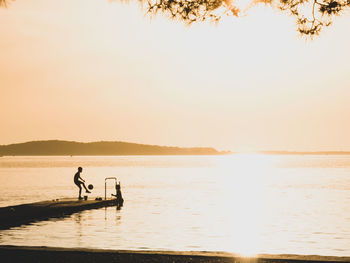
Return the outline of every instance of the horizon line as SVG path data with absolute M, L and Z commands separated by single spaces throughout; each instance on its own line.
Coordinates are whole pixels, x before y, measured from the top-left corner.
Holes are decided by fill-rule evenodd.
M 137 142 L 133 142 L 117 140 L 107 140 L 85 141 L 64 140 L 62 139 L 46 139 L 44 140 L 33 140 L 21 142 L 17 142 L 6 144 L 0 144 L 0 146 L 7 146 L 21 144 L 36 142 L 68 142 L 88 144 L 89 143 L 104 143 L 102 142 L 110 143 L 117 142 L 122 143 L 126 143 L 142 145 L 155 146 L 165 147 L 184 148 L 210 148 L 214 149 L 219 152 L 224 152 L 234 154 L 342 154 L 347 155 L 345 154 L 350 154 L 350 150 L 265 150 L 267 149 L 261 150 L 241 150 L 235 151 L 231 150 L 218 150 L 214 147 L 210 146 L 180 146 L 170 145 L 150 144 Z

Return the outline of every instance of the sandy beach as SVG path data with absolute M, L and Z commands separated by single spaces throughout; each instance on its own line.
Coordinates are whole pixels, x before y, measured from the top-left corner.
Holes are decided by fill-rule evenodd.
M 131 262 L 156 263 L 182 263 L 189 262 L 194 263 L 198 262 L 205 263 L 203 262 L 212 263 L 217 262 L 224 263 L 233 262 L 238 263 L 242 262 L 246 263 L 250 262 L 269 263 L 301 263 L 305 262 L 309 263 L 324 262 L 350 262 L 350 257 L 341 257 L 319 256 L 312 255 L 308 256 L 298 255 L 259 255 L 256 257 L 241 257 L 238 255 L 221 252 L 198 252 L 176 251 L 143 251 L 121 250 L 111 250 L 71 248 L 39 247 L 9 246 L 0 246 L 0 254 L 1 262 L 5 263 L 24 262 L 28 263 L 35 262 L 53 262 L 57 263 L 62 262 L 68 263 L 72 262 L 76 263 L 81 262 L 110 262 L 127 263 Z

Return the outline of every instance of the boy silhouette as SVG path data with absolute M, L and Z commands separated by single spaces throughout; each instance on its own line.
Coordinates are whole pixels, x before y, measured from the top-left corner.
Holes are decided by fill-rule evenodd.
M 79 198 L 77 199 L 81 200 L 82 199 L 81 195 L 81 191 L 82 189 L 81 185 L 85 188 L 86 192 L 87 193 L 91 193 L 86 187 L 84 183 L 85 183 L 85 180 L 80 177 L 80 175 L 83 169 L 81 168 L 83 167 L 78 167 L 78 171 L 74 176 L 74 182 L 79 188 Z

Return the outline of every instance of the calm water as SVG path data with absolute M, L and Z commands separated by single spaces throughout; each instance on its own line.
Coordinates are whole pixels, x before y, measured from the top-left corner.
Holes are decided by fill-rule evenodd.
M 0 244 L 67 247 L 156 250 L 191 250 L 224 251 L 244 254 L 265 253 L 281 253 L 350 256 L 350 156 L 289 156 L 267 155 L 234 155 L 230 156 L 162 156 L 100 157 L 0 157 L 0 206 L 4 206 L 67 197 L 77 196 L 78 191 L 72 180 L 78 166 L 84 167 L 82 177 L 95 186 L 90 198 L 104 195 L 104 177 L 115 176 L 121 181 L 123 194 L 125 205 L 120 211 L 113 207 L 87 211 L 74 214 L 69 217 L 34 223 L 0 232 Z M 110 186 L 109 194 L 113 191 Z

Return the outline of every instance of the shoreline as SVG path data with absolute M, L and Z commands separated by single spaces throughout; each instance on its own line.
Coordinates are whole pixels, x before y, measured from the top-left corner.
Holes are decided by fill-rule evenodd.
M 35 262 L 53 262 L 57 263 L 62 262 L 68 263 L 73 262 L 92 262 L 106 262 L 111 263 L 115 262 L 122 263 L 137 262 L 156 263 L 183 263 L 187 262 L 196 263 L 230 263 L 228 262 L 237 263 L 243 262 L 248 263 L 256 262 L 263 263 L 301 263 L 305 262 L 310 263 L 335 262 L 350 262 L 350 257 L 327 256 L 307 255 L 299 255 L 283 254 L 279 255 L 261 254 L 254 257 L 245 257 L 226 252 L 187 251 L 153 251 L 131 250 L 90 249 L 86 248 L 69 248 L 20 246 L 0 245 L 0 254 L 1 262 L 5 263 L 12 262 L 24 262 L 28 263 Z

